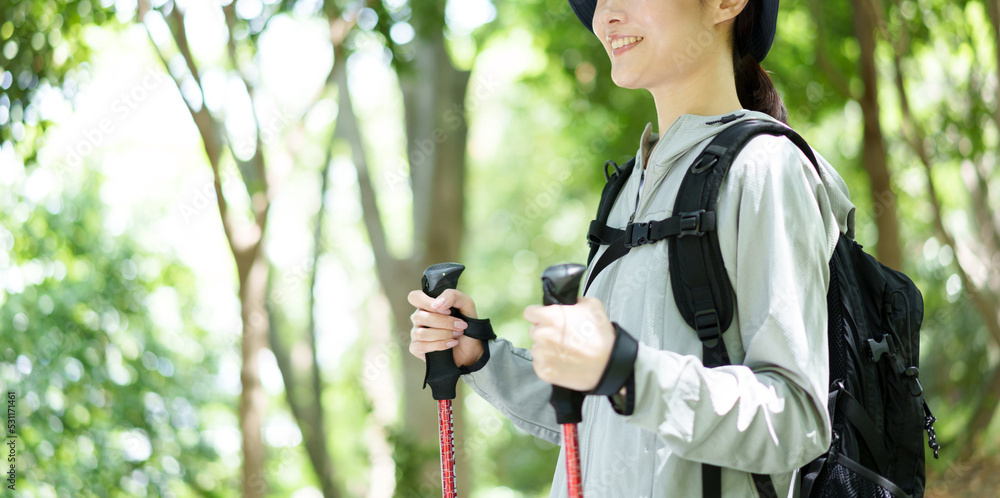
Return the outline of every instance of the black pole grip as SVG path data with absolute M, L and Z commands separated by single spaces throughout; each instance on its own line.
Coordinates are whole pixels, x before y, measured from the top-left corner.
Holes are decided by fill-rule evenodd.
M 580 282 L 586 269 L 583 265 L 575 264 L 561 264 L 548 267 L 542 274 L 543 305 L 560 304 L 571 305 L 576 303 L 579 290 Z
M 561 264 L 548 267 L 542 274 L 542 282 L 543 304 L 548 305 L 556 304 L 571 305 L 576 303 L 581 280 L 587 268 L 578 264 Z M 585 397 L 584 393 L 556 386 L 553 386 L 550 402 L 556 412 L 557 422 L 561 424 L 572 423 L 578 423 L 582 421 L 582 405 Z
M 434 400 L 453 400 L 456 396 L 456 388 L 461 372 L 454 362 L 453 352 L 449 350 L 430 352 L 425 355 L 426 363 L 424 386 L 430 385 Z M 457 288 L 458 278 L 465 269 L 464 265 L 456 263 L 442 263 L 430 266 L 424 271 L 421 281 L 421 287 L 424 293 L 433 298 L 439 297 L 445 290 Z
M 460 275 L 465 269 L 464 265 L 456 263 L 440 263 L 428 267 L 424 272 L 422 278 L 422 289 L 425 294 L 432 298 L 436 298 L 440 296 L 444 290 L 456 288 Z

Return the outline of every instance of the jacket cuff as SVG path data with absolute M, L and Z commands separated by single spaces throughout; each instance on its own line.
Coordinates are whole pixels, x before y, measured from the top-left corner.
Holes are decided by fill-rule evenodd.
M 490 342 L 483 340 L 483 353 L 478 361 L 471 365 L 458 367 L 462 375 L 473 373 L 480 370 L 485 367 L 490 358 L 490 348 L 489 346 Z
M 620 415 L 629 416 L 634 413 L 635 403 L 635 382 L 633 373 L 628 378 L 624 387 L 625 393 L 621 395 L 621 392 L 608 396 L 608 399 L 611 404 L 614 411 Z
M 589 394 L 605 395 L 610 396 L 617 394 L 628 382 L 633 377 L 635 361 L 638 353 L 638 342 L 616 323 L 612 323 L 615 329 L 616 335 L 609 361 L 597 385 Z

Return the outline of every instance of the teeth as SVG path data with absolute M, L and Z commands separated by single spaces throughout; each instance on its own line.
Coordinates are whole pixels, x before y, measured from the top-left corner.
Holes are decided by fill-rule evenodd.
M 611 43 L 612 49 L 617 49 L 623 46 L 630 44 L 636 43 L 644 38 L 640 37 L 631 36 L 629 37 L 625 37 L 614 39 Z

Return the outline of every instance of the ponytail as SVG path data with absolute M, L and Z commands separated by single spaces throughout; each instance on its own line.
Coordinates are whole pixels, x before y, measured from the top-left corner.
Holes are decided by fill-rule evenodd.
M 787 111 L 768 74 L 750 52 L 745 47 L 752 31 L 754 21 L 757 17 L 756 11 L 760 8 L 760 0 L 749 0 L 745 8 L 736 18 L 733 30 L 733 66 L 737 92 L 740 103 L 744 108 L 765 113 L 786 124 L 788 119 Z

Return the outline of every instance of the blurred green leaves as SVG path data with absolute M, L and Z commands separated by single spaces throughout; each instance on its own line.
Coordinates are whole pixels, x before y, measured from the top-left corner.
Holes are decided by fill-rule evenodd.
M 105 25 L 114 17 L 114 9 L 102 4 L 96 4 L 90 0 L 1 0 L 0 5 L 0 143 L 9 140 L 16 144 L 22 157 L 31 158 L 36 150 L 35 141 L 41 137 L 47 123 L 45 114 L 40 107 L 39 92 L 55 91 L 71 101 L 77 92 L 80 71 L 86 69 L 85 63 L 90 53 L 83 35 L 87 25 Z
M 39 92 L 51 91 L 72 102 L 87 70 L 86 25 L 110 27 L 117 13 L 110 2 L 91 0 L 0 0 L 0 176 L 0 389 L 18 392 L 18 426 L 25 445 L 19 452 L 19 486 L 36 493 L 109 496 L 155 494 L 230 496 L 239 488 L 240 443 L 234 393 L 219 382 L 221 365 L 238 357 L 236 339 L 209 336 L 191 320 L 197 277 L 164 256 L 145 254 L 127 235 L 112 235 L 100 195 L 100 176 L 65 182 L 63 194 L 39 199 L 26 194 L 24 183 L 40 166 L 32 160 L 45 139 L 45 114 L 39 107 Z M 981 1 L 905 0 L 885 2 L 877 54 L 880 107 L 897 203 L 883 206 L 872 200 L 860 157 L 863 136 L 854 13 L 847 2 L 783 1 L 777 40 L 765 63 L 790 110 L 790 121 L 843 175 L 857 204 L 859 241 L 869 247 L 879 239 L 875 221 L 881 208 L 898 211 L 906 271 L 916 279 L 925 299 L 921 377 L 937 416 L 946 459 L 954 458 L 954 442 L 967 427 L 984 380 L 1000 362 L 1000 355 L 956 270 L 961 260 L 995 293 L 1000 258 L 981 211 L 998 211 L 998 49 L 987 5 Z M 447 1 L 311 2 L 291 0 L 257 3 L 236 0 L 231 36 L 241 42 L 233 63 L 252 70 L 257 56 L 242 41 L 259 37 L 277 11 L 302 16 L 351 12 L 359 23 L 344 46 L 375 43 L 383 48 L 397 74 L 406 74 L 421 34 L 442 34 L 457 65 L 473 71 L 462 116 L 471 126 L 466 197 L 468 235 L 461 259 L 469 268 L 463 281 L 482 314 L 492 318 L 499 334 L 521 346 L 530 345 L 521 309 L 540 300 L 538 274 L 549 264 L 586 259 L 585 232 L 604 182 L 601 166 L 607 158 L 622 163 L 636 151 L 641 131 L 656 115 L 649 94 L 615 87 L 606 53 L 562 0 L 495 1 L 496 19 L 465 34 L 441 22 Z M 464 395 L 475 473 L 473 495 L 504 485 L 515 495 L 546 495 L 558 449 L 520 433 L 481 400 L 472 400 Z M 339 486 L 351 492 L 368 488 L 372 409 L 356 379 L 363 374 L 363 340 L 335 368 L 322 398 L 336 419 L 328 439 Z M 273 494 L 288 494 L 314 479 L 301 447 L 270 446 L 266 472 Z M 411 444 L 408 435 L 390 428 L 399 494 L 420 493 L 422 464 L 437 457 Z M 948 227 L 957 233 L 959 251 L 943 243 L 935 229 L 923 166 L 906 133 L 908 123 L 922 128 Z M 913 108 L 910 120 L 901 112 L 894 61 L 897 56 Z M 995 421 L 981 452 L 998 452 Z M 330 210 L 337 227 L 350 226 L 345 213 Z M 8 164 L 13 148 L 28 166 Z M 318 150 L 322 138 L 297 136 Z M 364 239 L 362 235 L 338 233 L 346 239 Z
M 232 395 L 218 391 L 215 380 L 219 355 L 234 344 L 218 344 L 190 321 L 194 279 L 188 270 L 158 256 L 141 253 L 129 238 L 109 234 L 99 195 L 100 177 L 90 173 L 81 184 L 69 186 L 62 196 L 37 200 L 26 196 L 16 174 L 0 194 L 0 391 L 16 392 L 19 444 L 17 458 L 17 490 L 64 496 L 121 496 L 179 494 L 212 494 L 233 486 L 233 459 L 224 446 L 240 444 L 227 403 Z

